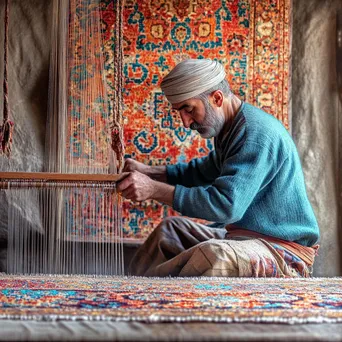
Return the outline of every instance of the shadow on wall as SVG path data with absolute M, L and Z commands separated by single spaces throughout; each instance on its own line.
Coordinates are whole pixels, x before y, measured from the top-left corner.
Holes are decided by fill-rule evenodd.
M 338 132 L 340 104 L 337 94 L 336 63 L 336 11 L 342 5 L 340 0 L 323 1 L 317 0 L 293 0 L 293 7 L 292 78 L 292 130 L 301 158 L 309 197 L 314 208 L 321 230 L 321 235 L 319 255 L 316 260 L 314 272 L 315 276 L 335 276 L 341 274 L 340 266 L 342 262 L 340 248 L 342 241 L 339 235 L 339 188 L 338 175 L 339 169 Z
M 336 24 L 337 28 L 336 41 L 337 41 L 336 46 L 336 59 L 337 81 L 337 89 L 339 98 L 338 107 L 338 116 L 339 120 L 338 125 L 338 168 L 339 172 L 338 177 L 338 190 L 339 212 L 339 221 L 338 230 L 340 234 L 339 238 L 340 244 L 340 259 L 341 269 L 340 274 L 342 274 L 342 4 L 340 4 L 340 7 L 337 12 L 337 20 Z
M 14 129 L 13 153 L 10 159 L 0 157 L 0 170 L 25 171 L 42 171 L 43 169 L 48 93 L 49 63 L 51 41 L 50 40 L 51 1 L 31 0 L 27 1 L 11 0 L 9 4 L 10 15 L 9 20 L 9 54 L 8 59 L 10 115 L 15 124 Z M 2 191 L 0 197 L 0 249 L 6 247 L 7 233 L 7 218 L 9 197 Z M 0 0 L 0 18 L 4 17 L 5 0 Z M 0 58 L 0 73 L 2 76 L 3 64 L 3 52 L 1 47 Z M 3 30 L 0 28 L 0 46 L 3 47 Z M 2 250 L 0 257 L 2 261 L 5 254 Z M 1 271 L 5 265 L 0 261 Z M 2 114 L 2 101 L 0 101 L 0 109 Z M 4 24 L 0 21 L 0 26 Z

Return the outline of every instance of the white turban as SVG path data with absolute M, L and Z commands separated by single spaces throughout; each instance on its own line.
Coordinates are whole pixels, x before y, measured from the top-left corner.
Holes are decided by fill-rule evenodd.
M 214 86 L 218 85 L 221 81 L 225 79 L 226 75 L 224 68 L 219 62 L 208 59 L 188 59 L 178 64 L 163 80 L 161 84 L 162 89 L 169 102 L 174 103 L 178 103 L 194 97 L 208 90 Z

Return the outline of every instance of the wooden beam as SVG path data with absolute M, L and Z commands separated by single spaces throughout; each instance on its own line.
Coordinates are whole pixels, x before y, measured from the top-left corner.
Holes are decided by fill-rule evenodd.
M 0 181 L 21 180 L 27 180 L 47 182 L 89 182 L 93 183 L 106 182 L 116 182 L 121 180 L 129 174 L 127 172 L 119 174 L 76 174 L 39 172 L 0 172 Z

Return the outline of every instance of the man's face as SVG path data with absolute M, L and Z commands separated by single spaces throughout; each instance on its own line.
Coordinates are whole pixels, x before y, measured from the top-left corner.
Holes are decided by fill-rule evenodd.
M 224 125 L 225 121 L 223 113 L 221 113 L 221 108 L 216 109 L 207 101 L 204 102 L 200 99 L 190 99 L 173 105 L 172 108 L 178 111 L 181 117 L 184 126 L 193 130 L 197 130 L 203 138 L 210 138 L 218 136 Z

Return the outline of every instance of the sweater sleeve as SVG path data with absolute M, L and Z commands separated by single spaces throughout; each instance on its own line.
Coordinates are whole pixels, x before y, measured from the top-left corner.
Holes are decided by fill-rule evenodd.
M 215 151 L 211 151 L 208 155 L 202 158 L 197 158 L 192 160 L 188 163 L 180 163 L 173 165 L 167 165 L 167 182 L 172 185 L 182 185 L 189 188 L 195 186 L 203 186 L 211 184 L 219 175 L 220 170 L 218 166 L 217 160 L 217 156 Z
M 239 221 L 259 191 L 270 182 L 276 173 L 277 166 L 280 162 L 272 154 L 267 146 L 262 146 L 255 142 L 250 142 L 246 140 L 242 147 L 232 155 L 225 158 L 222 167 L 221 172 L 212 185 L 206 188 L 200 186 L 191 188 L 180 185 L 176 186 L 173 204 L 173 208 L 184 215 L 227 224 Z

